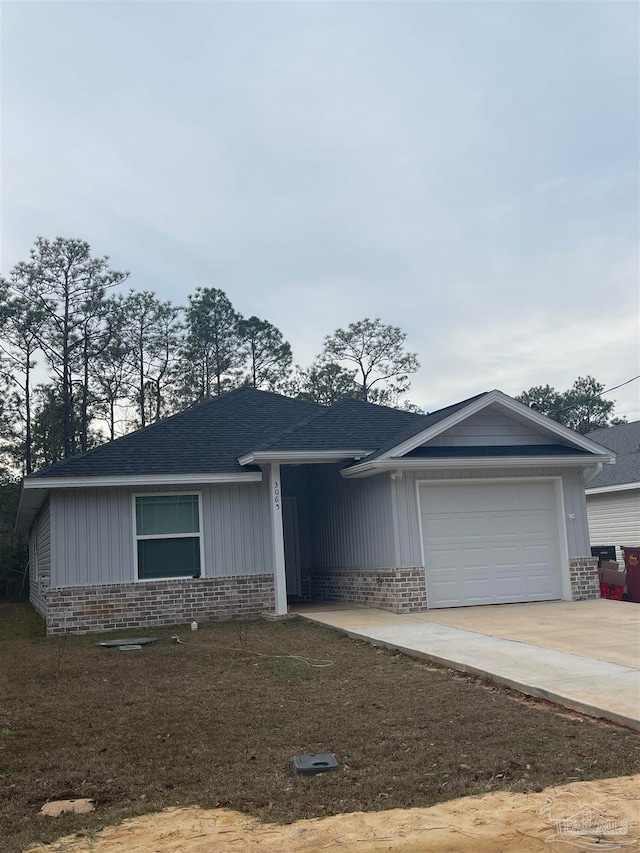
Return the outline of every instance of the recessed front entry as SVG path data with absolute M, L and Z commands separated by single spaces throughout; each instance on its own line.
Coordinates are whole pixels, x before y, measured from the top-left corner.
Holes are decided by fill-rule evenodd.
M 516 481 L 511 482 L 445 485 L 420 484 L 419 495 L 428 607 L 434 608 L 561 599 L 561 562 L 555 493 L 552 481 Z
M 298 532 L 298 520 L 297 501 L 295 497 L 283 497 L 283 526 L 287 595 L 295 597 L 300 596 L 301 589 L 300 554 Z

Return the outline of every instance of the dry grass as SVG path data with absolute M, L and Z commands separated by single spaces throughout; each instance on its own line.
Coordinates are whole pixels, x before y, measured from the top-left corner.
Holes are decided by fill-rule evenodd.
M 128 653 L 95 647 L 96 636 L 46 640 L 40 622 L 26 605 L 0 605 L 0 848 L 7 853 L 81 829 L 91 833 L 107 822 L 173 805 L 228 806 L 270 820 L 285 822 L 340 812 L 429 805 L 451 798 L 493 790 L 529 791 L 564 782 L 628 774 L 640 771 L 640 738 L 632 732 L 514 701 L 504 689 L 486 690 L 472 680 L 415 662 L 302 621 L 211 624 L 194 633 L 181 629 L 185 645 L 171 644 L 172 629 L 143 632 L 160 638 L 156 645 Z M 295 777 L 289 767 L 294 753 L 335 751 L 342 766 L 339 771 L 309 779 Z M 88 796 L 96 801 L 96 814 L 51 820 L 37 816 L 45 800 Z M 334 665 L 317 669 L 284 653 L 330 659 Z

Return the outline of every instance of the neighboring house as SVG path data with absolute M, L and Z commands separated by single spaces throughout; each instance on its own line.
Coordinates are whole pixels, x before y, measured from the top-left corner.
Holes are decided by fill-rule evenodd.
M 46 617 L 49 634 L 129 628 L 201 619 L 286 614 L 288 600 L 310 599 L 375 606 L 403 613 L 453 606 L 598 597 L 597 573 L 590 552 L 583 473 L 613 459 L 612 452 L 497 391 L 485 393 L 424 416 L 348 399 L 329 407 L 246 388 L 213 399 L 146 428 L 35 473 L 24 480 L 17 526 L 30 534 L 32 604 Z
M 588 438 L 609 449 L 616 455 L 616 464 L 605 468 L 586 484 L 586 496 L 591 546 L 616 547 L 617 560 L 622 563 L 623 557 L 620 546 L 640 546 L 640 420 L 594 431 L 588 434 Z

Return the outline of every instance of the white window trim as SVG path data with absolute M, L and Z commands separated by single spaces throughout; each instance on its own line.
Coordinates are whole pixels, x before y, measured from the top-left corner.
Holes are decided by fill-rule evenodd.
M 189 491 L 169 491 L 132 493 L 132 523 L 133 545 L 134 582 L 141 583 L 154 583 L 173 580 L 190 580 L 190 576 L 183 575 L 159 578 L 140 578 L 138 568 L 138 549 L 137 544 L 138 540 L 181 538 L 193 538 L 196 534 L 199 538 L 200 558 L 200 578 L 206 577 L 204 558 L 203 513 L 202 491 L 187 490 Z M 196 495 L 198 500 L 199 533 L 175 534 L 158 534 L 137 536 L 137 527 L 136 498 L 141 497 L 168 496 L 179 496 Z

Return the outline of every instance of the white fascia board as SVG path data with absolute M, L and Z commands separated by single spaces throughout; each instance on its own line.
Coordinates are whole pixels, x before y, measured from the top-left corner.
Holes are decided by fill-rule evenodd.
M 228 483 L 261 482 L 262 478 L 262 472 L 240 472 L 236 473 L 217 473 L 199 474 L 195 473 L 173 474 L 121 475 L 62 477 L 55 477 L 27 479 L 23 480 L 23 489 L 28 490 L 34 489 L 83 488 L 126 486 L 207 484 Z
M 249 452 L 239 457 L 237 461 L 242 465 L 253 464 L 264 464 L 275 462 L 286 464 L 325 463 L 338 462 L 347 459 L 362 458 L 371 454 L 373 450 L 352 449 L 319 451 L 260 451 Z
M 19 502 L 14 528 L 17 533 L 27 533 L 48 497 L 50 492 L 45 487 L 37 491 L 31 491 L 27 494 L 24 489 L 24 482 L 21 490 Z
M 610 457 L 604 457 L 583 458 L 572 456 L 551 456 L 545 457 L 513 456 L 511 457 L 460 457 L 456 458 L 446 457 L 423 459 L 402 459 L 376 460 L 341 470 L 341 475 L 346 478 L 366 477 L 385 471 L 414 471 L 434 469 L 487 468 L 534 467 L 589 467 L 606 461 L 610 461 Z
M 380 456 L 379 461 L 400 457 L 413 450 L 485 408 L 493 404 L 498 404 L 526 418 L 536 425 L 571 442 L 575 446 L 595 454 L 607 456 L 607 462 L 615 462 L 615 457 L 611 455 L 611 451 L 517 401 L 498 390 L 493 390 L 477 400 L 434 425 L 418 433 Z
M 632 482 L 610 486 L 591 488 L 592 489 L 587 488 L 585 491 L 586 495 L 591 495 L 604 494 L 625 491 L 629 490 L 640 489 L 640 482 Z

